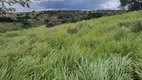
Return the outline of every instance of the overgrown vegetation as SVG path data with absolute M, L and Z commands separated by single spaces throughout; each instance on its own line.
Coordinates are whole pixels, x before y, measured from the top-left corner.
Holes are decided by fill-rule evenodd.
M 104 17 L 97 19 L 82 21 L 76 23 L 60 25 L 55 27 L 47 28 L 35 28 L 27 29 L 19 31 L 12 31 L 0 34 L 0 77 L 1 80 L 141 80 L 142 78 L 142 33 L 141 29 L 142 25 L 141 22 L 142 18 L 142 11 L 138 11 L 130 13 L 126 14 L 108 17 Z
M 31 12 L 23 13 L 25 12 L 21 13 L 14 13 L 8 14 L 8 13 L 2 16 L 1 14 L 0 17 L 0 27 L 4 26 L 7 28 L 1 28 L 2 32 L 11 30 L 11 28 L 15 28 L 17 27 L 17 30 L 20 28 L 18 27 L 13 24 L 13 26 L 11 23 L 14 23 L 21 24 L 21 29 L 25 29 L 33 27 L 39 27 L 45 25 L 48 27 L 52 27 L 55 25 L 49 24 L 47 23 L 52 20 L 56 20 L 59 21 L 60 24 L 69 23 L 74 23 L 78 21 L 91 19 L 96 18 L 98 18 L 104 16 L 109 16 L 119 14 L 125 13 L 127 11 L 115 10 L 106 10 L 90 11 L 80 11 L 72 10 L 64 11 L 59 10 L 55 11 L 46 11 L 34 12 L 36 11 Z M 6 24 L 11 24 L 9 27 L 9 25 L 1 25 L 1 23 L 2 23 L 5 22 Z

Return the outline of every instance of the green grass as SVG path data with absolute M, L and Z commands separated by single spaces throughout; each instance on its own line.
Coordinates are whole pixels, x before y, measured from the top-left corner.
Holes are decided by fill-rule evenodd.
M 103 17 L 98 19 L 94 19 L 80 22 L 72 24 L 65 24 L 50 28 L 33 28 L 25 30 L 17 31 L 12 31 L 1 34 L 0 35 L 0 80 L 141 80 L 142 76 L 142 33 L 141 29 L 142 25 L 142 11 L 136 11 L 138 12 L 133 12 L 125 14 L 108 17 Z
M 3 33 L 9 31 L 18 30 L 23 29 L 22 26 L 22 24 L 20 23 L 15 23 L 7 22 L 4 22 L 0 23 L 0 33 Z
M 31 19 L 26 19 L 26 21 L 30 21 L 28 22 L 32 24 L 31 25 L 30 27 L 39 27 L 45 25 L 45 21 L 46 19 L 53 20 L 57 20 L 58 18 L 58 16 L 54 15 L 50 16 L 47 14 L 40 14 L 40 12 L 33 12 L 29 13 L 19 13 L 7 14 L 4 15 L 3 16 L 13 18 L 11 19 L 17 20 L 17 17 L 22 17 L 26 16 L 26 14 L 28 14 L 29 17 L 30 15 Z M 14 22 L 0 22 L 0 33 L 5 33 L 3 32 L 18 30 L 25 29 L 25 27 L 28 27 L 23 25 L 23 21 L 18 22 L 16 21 Z M 38 14 L 40 15 L 35 18 L 34 17 Z M 2 15 L 0 15 L 1 18 L 2 16 Z M 20 16 L 17 15 L 19 14 Z

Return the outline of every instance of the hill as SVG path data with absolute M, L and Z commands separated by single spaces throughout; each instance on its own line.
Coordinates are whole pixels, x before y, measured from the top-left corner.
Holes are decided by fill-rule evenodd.
M 59 21 L 60 24 L 69 23 L 74 23 L 78 21 L 91 19 L 94 18 L 98 18 L 104 16 L 116 15 L 121 14 L 126 12 L 128 11 L 114 10 L 107 10 L 91 11 L 85 11 L 69 10 L 65 11 L 67 10 L 59 10 L 55 11 L 44 11 L 34 12 L 36 11 L 30 12 L 13 13 L 8 13 L 4 15 L 0 15 L 0 33 L 3 33 L 9 31 L 25 29 L 33 27 L 37 27 L 41 26 L 46 25 L 46 27 L 53 27 L 54 25 L 55 24 L 51 25 L 47 23 L 52 20 Z
M 125 14 L 107 17 L 103 17 L 98 19 L 86 20 L 75 23 L 69 24 L 65 24 L 50 28 L 34 28 L 16 31 L 12 31 L 0 34 L 0 79 L 3 80 L 141 80 L 142 78 L 142 20 L 142 11 L 136 11 L 138 12 L 133 12 Z

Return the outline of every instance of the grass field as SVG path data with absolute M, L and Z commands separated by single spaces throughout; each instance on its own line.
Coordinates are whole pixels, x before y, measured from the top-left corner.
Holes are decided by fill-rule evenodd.
M 3 33 L 9 31 L 18 30 L 23 29 L 22 24 L 18 23 L 14 23 L 8 22 L 10 23 L 4 22 L 2 23 L 0 23 L 0 33 Z
M 71 24 L 65 24 L 50 28 L 34 28 L 17 31 L 12 31 L 0 34 L 0 80 L 141 80 L 142 78 L 142 20 L 142 11 L 136 11 L 138 12 L 133 12 L 125 14 L 108 17 L 102 17 L 102 18 L 83 21 Z

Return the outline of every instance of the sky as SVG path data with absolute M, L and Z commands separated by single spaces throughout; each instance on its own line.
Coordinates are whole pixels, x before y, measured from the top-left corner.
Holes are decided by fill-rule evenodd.
M 63 9 L 70 10 L 95 10 L 102 9 L 107 10 L 107 9 L 111 10 L 115 10 L 119 8 L 118 7 L 120 4 L 119 0 L 32 0 L 31 7 L 29 8 L 24 8 L 17 5 L 14 5 L 14 8 L 15 6 L 17 12 L 26 12 L 33 11 L 48 10 L 53 10 L 51 9 L 60 10 L 65 10 Z

